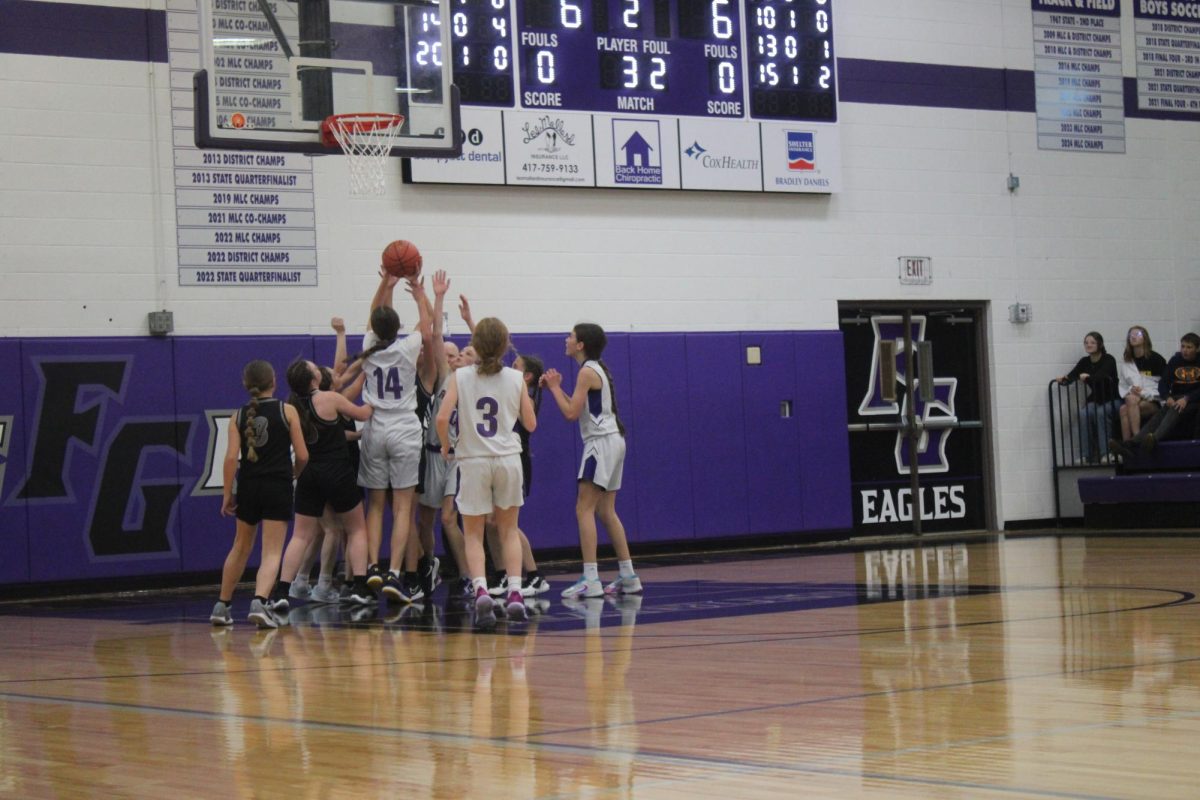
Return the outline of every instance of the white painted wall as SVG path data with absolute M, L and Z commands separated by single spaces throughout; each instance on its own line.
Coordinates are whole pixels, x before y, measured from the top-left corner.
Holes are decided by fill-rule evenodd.
M 180 288 L 177 283 L 167 66 L 0 54 L 0 312 L 5 336 L 144 335 L 147 311 L 171 308 L 179 335 L 323 331 L 331 314 L 358 317 L 374 289 L 378 251 L 392 238 L 418 242 L 430 266 L 445 267 L 479 312 L 500 315 L 517 331 L 562 331 L 583 317 L 616 331 L 836 328 L 839 299 L 988 300 L 1000 522 L 1053 515 L 1044 386 L 1080 356 L 1082 334 L 1095 327 L 1117 348 L 1128 325 L 1145 324 L 1166 356 L 1185 330 L 1200 328 L 1196 209 L 1200 191 L 1200 124 L 1127 119 L 1127 155 L 1038 152 L 1033 114 L 841 104 L 844 191 L 832 197 L 400 185 L 398 162 L 384 199 L 350 198 L 342 159 L 315 158 L 320 282 L 318 288 Z M 1032 69 L 1031 14 L 1027 0 L 840 0 L 835 21 L 840 57 Z M 931 255 L 935 279 L 932 286 L 899 286 L 896 257 Z M 1017 300 L 1033 304 L 1034 323 L 1018 327 L 1007 322 L 1007 306 Z M 1127 75 L 1133 75 L 1133 40 L 1124 42 Z M 1022 179 L 1013 195 L 1004 184 L 1010 171 Z

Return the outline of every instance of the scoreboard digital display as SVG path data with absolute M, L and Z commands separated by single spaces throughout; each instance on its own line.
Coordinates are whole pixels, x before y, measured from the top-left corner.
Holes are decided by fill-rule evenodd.
M 832 0 L 452 0 L 451 20 L 442 20 L 433 8 L 409 16 L 409 74 L 412 85 L 423 85 L 421 75 L 441 66 L 440 25 L 450 24 L 452 32 L 452 70 L 464 105 L 507 108 L 785 121 L 836 122 L 837 116 Z

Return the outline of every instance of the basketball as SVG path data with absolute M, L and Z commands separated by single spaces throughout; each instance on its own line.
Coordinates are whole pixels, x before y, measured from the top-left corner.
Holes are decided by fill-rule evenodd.
M 397 240 L 390 243 L 384 250 L 382 254 L 382 267 L 391 275 L 404 278 L 416 276 L 420 272 L 423 262 L 422 257 L 417 247 L 412 243 L 406 240 Z

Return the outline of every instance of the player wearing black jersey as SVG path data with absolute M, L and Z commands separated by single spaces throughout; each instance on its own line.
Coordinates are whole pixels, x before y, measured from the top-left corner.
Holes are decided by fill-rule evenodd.
M 219 598 L 210 616 L 212 624 L 224 626 L 233 624 L 230 609 L 235 586 L 242 576 L 260 523 L 263 530 L 262 556 L 256 580 L 255 594 L 248 619 L 261 627 L 277 628 L 277 619 L 266 606 L 278 572 L 293 501 L 292 480 L 303 472 L 309 456 L 297 411 L 274 398 L 275 374 L 270 364 L 256 359 L 245 366 L 242 379 L 252 399 L 229 420 L 228 443 L 223 472 L 224 484 L 222 515 L 237 517 L 235 539 L 224 565 Z

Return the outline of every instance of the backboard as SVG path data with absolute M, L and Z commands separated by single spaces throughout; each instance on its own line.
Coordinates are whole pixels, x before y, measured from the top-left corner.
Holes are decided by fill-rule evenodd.
M 450 59 L 440 57 L 450 50 L 450 26 L 440 22 L 451 18 L 449 0 L 200 0 L 201 70 L 194 75 L 196 145 L 200 147 L 316 153 L 341 153 L 340 148 L 321 142 L 321 122 L 333 114 L 382 113 L 404 115 L 405 121 L 393 143 L 391 156 L 455 158 L 461 151 L 458 93 L 452 82 Z

